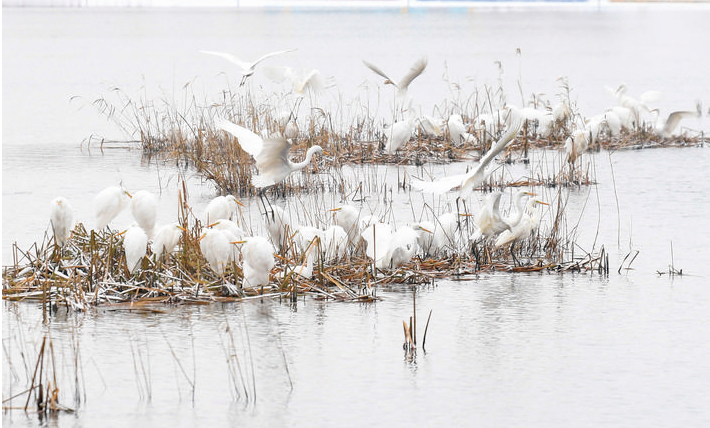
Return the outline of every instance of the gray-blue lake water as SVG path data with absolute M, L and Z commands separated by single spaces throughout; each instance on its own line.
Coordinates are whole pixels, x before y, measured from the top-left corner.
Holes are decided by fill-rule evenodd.
M 28 387 L 41 339 L 48 331 L 55 347 L 62 403 L 79 411 L 43 421 L 20 410 L 4 410 L 2 424 L 21 426 L 343 426 L 684 426 L 710 425 L 710 283 L 708 147 L 585 153 L 599 185 L 579 188 L 534 189 L 549 201 L 561 194 L 567 203 L 565 233 L 575 236 L 581 253 L 606 249 L 610 255 L 611 274 L 584 273 L 484 274 L 463 281 L 443 280 L 416 289 L 420 333 L 431 309 L 426 346 L 411 357 L 402 350 L 402 322 L 412 314 L 412 288 L 403 286 L 377 290 L 380 301 L 365 304 L 324 302 L 307 297 L 294 304 L 270 299 L 234 304 L 164 308 L 164 313 L 146 314 L 97 308 L 87 313 L 60 313 L 43 325 L 41 309 L 31 303 L 3 305 L 3 406 L 23 407 L 27 395 L 5 402 Z M 558 77 L 566 75 L 579 111 L 589 117 L 614 103 L 605 87 L 625 83 L 634 95 L 653 88 L 664 92 L 660 110 L 692 109 L 697 99 L 710 105 L 709 61 L 701 44 L 710 38 L 710 11 L 702 8 L 616 10 L 610 7 L 599 11 L 526 10 L 395 12 L 280 12 L 213 10 L 3 10 L 2 262 L 12 264 L 12 243 L 24 248 L 41 239 L 48 226 L 49 202 L 59 194 L 71 200 L 78 221 L 93 224 L 92 199 L 99 190 L 122 181 L 128 189 L 148 189 L 160 195 L 159 223 L 175 220 L 179 180 L 188 182 L 191 203 L 197 212 L 216 194 L 213 186 L 187 170 L 143 160 L 139 149 L 99 147 L 94 136 L 111 140 L 131 140 L 91 104 L 117 87 L 131 96 L 158 102 L 180 98 L 184 84 L 207 103 L 228 83 L 235 88 L 238 78 L 227 62 L 198 53 L 202 50 L 232 52 L 250 59 L 278 49 L 299 48 L 275 63 L 319 69 L 338 84 L 330 93 L 369 101 L 386 118 L 392 94 L 360 61 L 366 59 L 399 77 L 419 55 L 428 55 L 429 67 L 409 90 L 419 110 L 429 114 L 437 102 L 457 96 L 442 79 L 445 74 L 460 85 L 462 95 L 482 85 L 497 86 L 500 60 L 509 101 L 520 103 L 518 80 L 524 94 L 545 93 L 550 100 L 560 91 Z M 411 221 L 427 198 L 415 192 L 394 191 L 392 207 L 402 221 Z M 536 163 L 507 166 L 504 173 L 511 179 L 533 175 Z M 436 174 L 462 172 L 465 164 L 424 167 Z M 535 153 L 532 158 L 559 165 L 560 152 Z M 710 131 L 706 117 L 683 124 L 692 131 Z M 81 403 L 74 401 L 75 355 L 79 362 Z M 638 252 L 631 269 L 616 273 L 626 254 Z M 384 180 L 396 180 L 396 166 L 376 169 Z M 256 73 L 251 88 L 268 91 L 270 84 Z M 133 222 L 126 211 L 114 222 L 117 229 Z M 323 195 L 321 206 L 336 206 L 339 195 Z M 294 199 L 277 201 L 296 212 L 301 202 Z M 672 263 L 683 276 L 660 275 Z M 476 211 L 483 194 L 470 197 Z M 264 231 L 254 215 L 253 231 Z M 451 198 L 433 204 L 443 210 Z M 257 202 L 246 200 L 251 214 Z M 360 174 L 348 166 L 344 174 Z

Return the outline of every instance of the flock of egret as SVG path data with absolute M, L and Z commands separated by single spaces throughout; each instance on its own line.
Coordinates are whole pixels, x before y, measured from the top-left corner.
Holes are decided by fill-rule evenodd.
M 242 204 L 233 195 L 219 196 L 210 201 L 203 213 L 199 247 L 210 268 L 220 276 L 233 263 L 243 262 L 244 285 L 255 287 L 270 283 L 269 275 L 276 264 L 275 254 L 289 254 L 293 272 L 304 277 L 311 277 L 315 260 L 334 262 L 354 254 L 364 254 L 380 269 L 396 269 L 416 256 L 433 257 L 456 252 L 480 242 L 498 247 L 510 245 L 511 253 L 515 244 L 534 234 L 540 223 L 542 205 L 548 205 L 529 192 L 519 191 L 513 199 L 514 212 L 506 217 L 500 210 L 501 192 L 491 193 L 476 216 L 457 210 L 440 215 L 433 220 L 407 224 L 389 224 L 348 204 L 332 208 L 332 224 L 323 228 L 292 223 L 288 214 L 278 206 L 264 204 L 264 225 L 268 236 L 250 236 L 236 221 L 236 213 Z M 461 114 L 453 114 L 446 120 L 429 116 L 416 117 L 410 103 L 407 109 L 404 100 L 400 112 L 402 117 L 391 125 L 384 151 L 394 153 L 408 142 L 417 126 L 427 135 L 441 136 L 446 130 L 452 143 L 458 145 L 475 141 L 478 134 L 470 132 L 471 128 L 486 130 L 487 135 L 500 135 L 476 165 L 463 174 L 440 177 L 431 181 L 416 180 L 411 184 L 415 189 L 436 194 L 455 191 L 462 195 L 483 183 L 488 174 L 487 167 L 518 134 L 525 124 L 540 136 L 550 135 L 554 124 L 574 116 L 566 101 L 544 110 L 528 107 L 520 108 L 510 105 L 490 114 L 480 114 L 472 124 L 465 124 Z M 178 222 L 156 227 L 157 201 L 154 195 L 146 191 L 130 193 L 120 186 L 103 189 L 95 198 L 96 229 L 103 230 L 121 211 L 129 207 L 136 223 L 121 233 L 128 271 L 136 272 L 149 252 L 156 261 L 177 249 L 185 230 Z M 254 158 L 259 174 L 252 177 L 252 184 L 259 189 L 274 186 L 310 163 L 314 155 L 324 151 L 319 145 L 309 147 L 302 162 L 293 162 L 289 159 L 290 141 L 298 132 L 293 113 L 282 117 L 282 132 L 275 135 L 261 135 L 221 117 L 214 117 L 215 125 L 235 138 L 240 147 Z M 604 130 L 614 135 L 638 125 L 642 113 L 654 111 L 648 106 L 660 95 L 655 92 L 644 93 L 638 100 L 630 97 L 623 86 L 612 92 L 619 104 L 584 121 L 574 120 L 566 145 L 568 161 L 573 162 Z M 59 197 L 52 202 L 50 222 L 56 244 L 61 247 L 68 243 L 74 223 L 73 209 L 65 198 Z M 402 78 L 396 81 L 374 64 L 364 61 L 364 65 L 397 89 L 397 99 L 406 99 L 408 86 L 428 67 L 426 57 L 416 61 Z M 317 70 L 300 73 L 288 68 L 272 69 L 271 74 L 291 81 L 298 94 L 323 85 Z M 239 66 L 243 84 L 255 71 L 258 64 L 271 57 L 293 51 L 285 50 L 267 54 L 253 62 L 242 61 L 230 54 L 208 51 L 202 52 L 224 58 Z M 699 114 L 695 112 L 674 112 L 654 127 L 660 134 L 669 135 L 683 118 Z

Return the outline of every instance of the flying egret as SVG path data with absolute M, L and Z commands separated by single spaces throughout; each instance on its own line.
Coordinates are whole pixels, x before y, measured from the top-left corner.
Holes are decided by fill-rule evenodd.
M 508 128 L 505 134 L 497 142 L 492 145 L 490 149 L 481 159 L 477 167 L 472 169 L 467 173 L 444 177 L 428 182 L 421 180 L 412 181 L 412 186 L 420 190 L 435 193 L 443 193 L 456 190 L 463 192 L 479 186 L 485 180 L 486 176 L 485 170 L 487 165 L 493 160 L 496 155 L 505 149 L 509 142 L 513 140 L 521 128 L 522 120 L 519 110 L 515 107 L 509 107 Z
M 410 83 L 424 71 L 427 65 L 427 58 L 423 57 L 415 62 L 407 73 L 397 82 L 389 77 L 378 67 L 368 62 L 363 60 L 364 65 L 370 69 L 375 73 L 386 79 L 384 83 L 387 84 L 391 84 L 397 88 L 399 96 L 403 96 L 406 92 Z
M 308 90 L 315 94 L 319 94 L 324 88 L 324 83 L 320 71 L 316 69 L 307 70 L 303 69 L 297 70 L 290 67 L 264 67 L 264 74 L 276 83 L 281 84 L 287 82 L 291 84 L 292 92 L 298 95 L 304 95 Z
M 123 232 L 123 243 L 128 270 L 132 273 L 140 266 L 140 262 L 147 253 L 148 237 L 143 228 L 137 225 L 134 225 Z
M 182 235 L 186 231 L 179 223 L 175 222 L 174 223 L 166 224 L 157 229 L 157 230 L 150 245 L 151 251 L 155 256 L 158 261 L 163 253 L 169 254 L 175 251 L 175 249 Z
M 210 201 L 205 209 L 204 216 L 206 225 L 207 224 L 213 223 L 220 219 L 225 219 L 230 220 L 237 210 L 238 206 L 243 206 L 243 204 L 236 199 L 233 195 L 227 195 L 223 196 L 221 195 L 214 198 Z
M 268 53 L 253 62 L 247 62 L 241 60 L 232 54 L 212 51 L 199 51 L 202 53 L 218 56 L 227 60 L 237 65 L 241 69 L 242 79 L 239 86 L 244 86 L 246 79 L 254 74 L 256 66 L 261 62 L 270 57 L 295 51 L 297 49 L 291 49 L 289 50 L 285 50 Z
M 54 199 L 51 204 L 50 222 L 54 237 L 55 244 L 61 247 L 67 242 L 71 234 L 74 224 L 74 213 L 72 207 L 66 198 L 60 196 Z
M 232 245 L 227 234 L 223 230 L 211 228 L 207 228 L 203 233 L 199 240 L 201 252 L 207 261 L 211 269 L 219 275 L 222 275 L 232 258 Z
M 94 205 L 96 217 L 96 229 L 101 230 L 107 226 L 109 222 L 115 218 L 123 209 L 127 207 L 130 201 L 131 195 L 121 187 L 117 186 L 113 186 L 104 189 L 98 193 L 94 200 Z
M 246 237 L 242 248 L 244 281 L 243 286 L 257 287 L 260 285 L 269 285 L 269 275 L 275 264 L 274 255 L 274 248 L 270 242 L 265 238 L 260 236 Z
M 659 109 L 654 109 L 650 111 L 655 114 L 656 118 L 653 131 L 662 137 L 666 138 L 670 136 L 677 127 L 682 119 L 697 117 L 701 117 L 702 113 L 702 108 L 700 102 L 696 106 L 696 111 L 675 111 L 669 114 L 666 120 L 659 116 Z
M 222 118 L 217 117 L 214 122 L 218 127 L 236 137 L 238 142 L 243 150 L 252 155 L 255 159 L 260 175 L 252 177 L 252 184 L 259 188 L 273 185 L 282 181 L 291 173 L 302 169 L 310 163 L 314 154 L 323 152 L 321 146 L 315 145 L 309 148 L 306 153 L 305 158 L 302 162 L 294 163 L 287 159 L 290 145 L 285 138 L 264 139 L 251 131 Z
M 141 191 L 135 192 L 131 200 L 131 211 L 134 218 L 137 223 L 146 233 L 148 237 L 152 237 L 155 225 L 157 213 L 157 200 L 153 194 L 142 189 Z

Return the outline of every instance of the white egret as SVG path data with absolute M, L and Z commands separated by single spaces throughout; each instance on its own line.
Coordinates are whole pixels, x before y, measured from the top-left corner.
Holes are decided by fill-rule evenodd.
M 554 105 L 552 109 L 552 113 L 553 117 L 556 122 L 561 122 L 566 121 L 570 116 L 571 118 L 572 113 L 571 109 L 567 100 L 562 100 L 562 101 Z
M 319 94 L 325 86 L 320 72 L 316 68 L 309 71 L 305 69 L 301 69 L 297 70 L 290 67 L 264 67 L 264 74 L 276 83 L 281 84 L 287 82 L 291 84 L 292 92 L 298 95 L 304 95 L 308 90 L 315 94 Z
M 396 151 L 410 140 L 413 131 L 415 127 L 414 119 L 410 116 L 406 118 L 396 122 L 391 126 L 389 136 L 384 149 L 386 153 L 391 154 L 395 153 Z
M 137 225 L 134 225 L 123 232 L 123 245 L 125 253 L 128 270 L 132 273 L 139 267 L 141 261 L 146 254 L 148 242 L 148 237 L 143 228 Z
M 627 92 L 627 88 L 624 83 L 615 90 L 608 87 L 606 89 L 616 98 L 619 105 L 629 108 L 633 113 L 636 123 L 639 123 L 639 117 L 642 110 L 648 112 L 650 112 L 649 104 L 659 101 L 662 97 L 662 92 L 655 90 L 650 90 L 642 93 L 638 99 L 632 97 L 626 94 Z
M 565 149 L 568 162 L 573 164 L 576 160 L 583 152 L 587 150 L 591 136 L 591 130 L 588 135 L 585 130 L 581 130 L 577 129 L 566 139 L 565 145 Z
M 501 216 L 499 207 L 502 194 L 501 192 L 492 192 L 487 198 L 477 217 L 475 219 L 476 231 L 470 240 L 476 241 L 479 237 L 489 238 L 498 234 L 504 230 L 510 229 L 510 225 L 506 222 L 505 222 Z
M 104 189 L 98 193 L 94 200 L 94 205 L 96 217 L 96 229 L 101 230 L 107 226 L 109 222 L 115 218 L 123 209 L 127 207 L 130 201 L 131 195 L 121 187 L 117 186 L 113 186 Z
M 482 183 L 486 177 L 485 171 L 486 167 L 494 158 L 499 153 L 504 150 L 508 143 L 513 140 L 521 128 L 522 120 L 518 109 L 513 106 L 509 107 L 508 128 L 505 134 L 497 142 L 492 145 L 490 149 L 481 159 L 477 167 L 472 169 L 467 173 L 444 177 L 428 182 L 422 180 L 416 181 L 412 181 L 412 186 L 420 190 L 436 193 L 443 193 L 456 190 L 463 192 L 476 187 Z
M 452 114 L 449 118 L 447 122 L 447 126 L 451 142 L 456 145 L 467 144 L 475 142 L 475 136 L 467 132 L 466 133 L 466 128 L 463 122 L 461 115 L 457 114 Z
M 374 222 L 366 227 L 365 227 L 361 235 L 366 244 L 365 252 L 368 257 L 374 260 L 377 267 L 382 268 L 388 265 L 389 260 L 386 259 L 390 243 L 392 239 L 393 230 L 390 224 L 379 222 Z
M 264 139 L 251 131 L 222 118 L 217 117 L 214 122 L 218 127 L 234 136 L 244 151 L 252 155 L 255 159 L 260 175 L 252 177 L 252 184 L 256 187 L 267 187 L 282 181 L 291 173 L 302 169 L 310 163 L 314 154 L 323 152 L 322 147 L 316 144 L 307 150 L 304 161 L 296 163 L 291 162 L 288 158 L 290 145 L 285 138 Z
M 427 58 L 423 57 L 415 62 L 407 73 L 397 82 L 396 82 L 385 74 L 380 68 L 368 62 L 363 60 L 363 63 L 375 73 L 386 79 L 384 83 L 387 84 L 391 84 L 397 88 L 399 96 L 403 96 L 406 92 L 410 83 L 424 71 L 427 65 Z
M 436 253 L 446 248 L 453 249 L 457 249 L 459 241 L 457 231 L 459 228 L 459 218 L 462 214 L 455 212 L 448 212 L 439 216 L 434 222 L 433 240 L 432 245 Z
M 348 235 L 343 227 L 336 225 L 330 225 L 323 233 L 323 246 L 325 254 L 325 258 L 327 261 L 338 260 L 344 257 L 348 247 Z
M 265 238 L 260 236 L 246 237 L 242 248 L 244 281 L 243 286 L 257 287 L 260 285 L 269 285 L 269 275 L 275 264 L 274 255 L 274 246 Z
M 425 134 L 430 137 L 438 137 L 442 135 L 443 131 L 442 132 L 443 124 L 443 120 L 434 118 L 427 115 L 423 115 L 416 120 Z
M 698 117 L 701 117 L 702 109 L 700 102 L 696 106 L 696 111 L 675 111 L 669 114 L 667 118 L 664 119 L 659 116 L 659 109 L 654 109 L 650 111 L 655 114 L 656 118 L 653 131 L 662 137 L 666 138 L 670 136 L 677 127 L 682 119 Z
M 425 256 L 432 256 L 436 253 L 436 248 L 434 245 L 434 232 L 435 226 L 433 222 L 426 220 L 412 224 L 412 229 L 418 234 L 417 240 L 418 248 L 421 249 Z
M 144 229 L 148 237 L 152 237 L 155 225 L 157 214 L 157 200 L 153 194 L 145 190 L 141 190 L 132 194 L 131 207 L 132 215 L 139 226 Z
M 243 204 L 236 199 L 233 195 L 227 195 L 223 196 L 221 195 L 214 198 L 210 201 L 205 209 L 204 215 L 205 223 L 208 224 L 213 223 L 220 219 L 224 219 L 231 220 L 237 210 L 238 206 L 243 206 Z
M 306 250 L 317 237 L 323 242 L 324 236 L 324 231 L 312 226 L 301 225 L 297 226 L 293 236 L 293 240 L 296 245 L 297 249 L 302 253 L 306 251 Z
M 265 224 L 271 241 L 279 251 L 282 251 L 286 243 L 287 238 L 293 233 L 293 228 L 283 209 L 277 206 L 272 206 L 264 213 L 265 219 Z
M 392 239 L 389 245 L 388 251 L 385 257 L 385 267 L 392 269 L 396 268 L 412 259 L 418 250 L 418 241 L 419 235 L 412 227 L 406 226 L 400 226 L 392 235 Z
M 247 236 L 246 232 L 241 228 L 234 222 L 230 220 L 224 219 L 220 219 L 206 227 L 210 228 L 215 229 L 222 231 L 230 242 L 239 241 L 243 240 L 245 236 Z M 238 258 L 238 249 L 236 246 L 232 246 L 230 257 L 230 261 L 236 261 Z
M 175 251 L 175 249 L 182 235 L 186 231 L 179 223 L 175 222 L 174 223 L 166 224 L 157 229 L 150 245 L 151 251 L 154 255 L 156 260 L 159 260 L 163 253 L 169 254 Z
M 232 257 L 232 245 L 228 237 L 227 233 L 220 229 L 208 228 L 203 233 L 199 240 L 201 252 L 207 261 L 211 269 L 218 274 L 222 276 Z
M 74 213 L 72 207 L 66 198 L 60 196 L 54 199 L 51 204 L 50 223 L 54 236 L 55 244 L 61 247 L 67 242 L 71 234 L 74 224 Z
M 537 199 L 530 198 L 527 203 L 525 211 L 518 222 L 512 226 L 510 230 L 507 229 L 501 232 L 493 245 L 497 248 L 509 244 L 511 244 L 518 240 L 522 240 L 526 238 L 536 230 L 539 225 L 541 214 L 541 205 L 550 205 Z
M 355 208 L 349 205 L 342 205 L 331 210 L 333 214 L 335 224 L 338 225 L 344 229 L 348 236 L 348 241 L 349 245 L 357 245 L 359 240 L 360 231 L 359 222 L 359 218 L 360 212 Z
M 375 261 L 376 267 L 380 269 L 394 269 L 407 262 L 414 256 L 418 248 L 417 242 L 419 238 L 419 234 L 412 227 L 406 226 L 401 226 L 394 232 L 389 224 L 381 223 L 374 223 L 366 228 L 362 234 L 363 238 L 367 243 L 366 255 Z
M 255 61 L 251 62 L 242 61 L 232 54 L 212 51 L 199 51 L 202 53 L 218 56 L 227 60 L 237 65 L 241 69 L 242 79 L 239 86 L 243 86 L 247 78 L 254 74 L 256 66 L 261 62 L 268 58 L 278 55 L 295 51 L 295 49 L 291 49 L 289 50 L 285 50 L 273 52 L 264 55 Z

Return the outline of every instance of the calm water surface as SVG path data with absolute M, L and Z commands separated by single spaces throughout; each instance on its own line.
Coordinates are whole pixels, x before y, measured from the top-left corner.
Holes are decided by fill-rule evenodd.
M 378 290 L 379 303 L 345 304 L 300 300 L 295 304 L 269 300 L 235 305 L 165 308 L 159 315 L 101 309 L 87 314 L 59 314 L 45 326 L 35 304 L 3 304 L 3 400 L 25 389 L 34 364 L 21 355 L 35 355 L 44 332 L 51 333 L 60 367 L 61 402 L 74 407 L 73 337 L 79 345 L 82 401 L 78 413 L 43 422 L 51 426 L 228 426 L 405 426 L 702 426 L 710 423 L 705 397 L 710 396 L 710 282 L 707 275 L 710 199 L 708 147 L 589 154 L 599 186 L 562 190 L 567 204 L 566 232 L 576 234 L 581 251 L 598 251 L 602 244 L 610 253 L 611 274 L 488 274 L 462 281 L 440 281 L 416 291 L 421 340 L 424 318 L 433 311 L 425 348 L 412 357 L 402 352 L 402 322 L 412 314 L 412 288 L 398 287 Z M 41 238 L 48 224 L 49 201 L 60 194 L 72 201 L 78 220 L 91 225 L 91 200 L 98 190 L 121 181 L 130 189 L 148 189 L 160 195 L 159 223 L 175 219 L 178 182 L 186 180 L 196 212 L 215 194 L 213 188 L 191 172 L 141 159 L 140 150 L 88 147 L 85 140 L 92 135 L 121 140 L 130 139 L 92 108 L 92 101 L 116 88 L 152 99 L 178 97 L 188 81 L 199 98 L 211 99 L 231 77 L 225 76 L 226 64 L 198 53 L 202 49 L 234 52 L 249 58 L 289 46 L 300 49 L 283 63 L 317 68 L 334 77 L 345 98 L 364 93 L 377 102 L 374 76 L 359 63 L 364 57 L 398 76 L 419 55 L 428 54 L 430 66 L 411 91 L 427 114 L 441 99 L 455 97 L 441 78 L 444 71 L 466 91 L 484 84 L 497 85 L 496 59 L 503 61 L 505 86 L 512 102 L 520 102 L 516 83 L 520 75 L 524 92 L 558 93 L 557 77 L 567 75 L 580 111 L 591 116 L 613 102 L 603 87 L 626 82 L 634 95 L 655 87 L 664 91 L 663 110 L 691 108 L 697 98 L 710 104 L 707 60 L 690 40 L 708 40 L 709 11 L 522 11 L 459 13 L 245 13 L 202 11 L 20 11 L 3 9 L 3 264 L 12 263 L 12 242 L 23 248 Z M 423 205 L 422 195 L 395 192 L 393 210 L 408 221 Z M 3 414 L 3 425 L 37 426 L 37 417 L 15 410 Z M 232 383 L 227 358 L 236 353 L 244 378 Z M 639 250 L 631 270 L 615 273 L 626 254 Z M 671 244 L 674 264 L 686 274 L 681 277 L 659 276 L 671 262 Z M 466 165 L 429 166 L 436 174 L 461 172 Z M 517 164 L 506 171 L 513 179 L 536 173 Z M 329 207 L 339 202 L 338 195 L 325 195 L 318 202 Z M 546 200 L 555 200 L 558 189 L 536 189 Z M 379 113 L 386 116 L 389 93 L 382 92 Z M 397 172 L 386 167 L 377 173 L 392 182 Z M 708 120 L 697 120 L 687 126 L 708 131 Z M 116 220 L 116 228 L 131 224 L 126 212 Z M 534 154 L 553 164 L 560 160 L 553 154 Z M 258 215 L 248 212 L 255 232 L 259 232 Z M 475 211 L 482 195 L 469 197 Z M 296 201 L 278 201 L 288 207 L 298 206 Z M 136 371 L 142 361 L 149 374 Z M 268 86 L 256 74 L 254 84 Z

